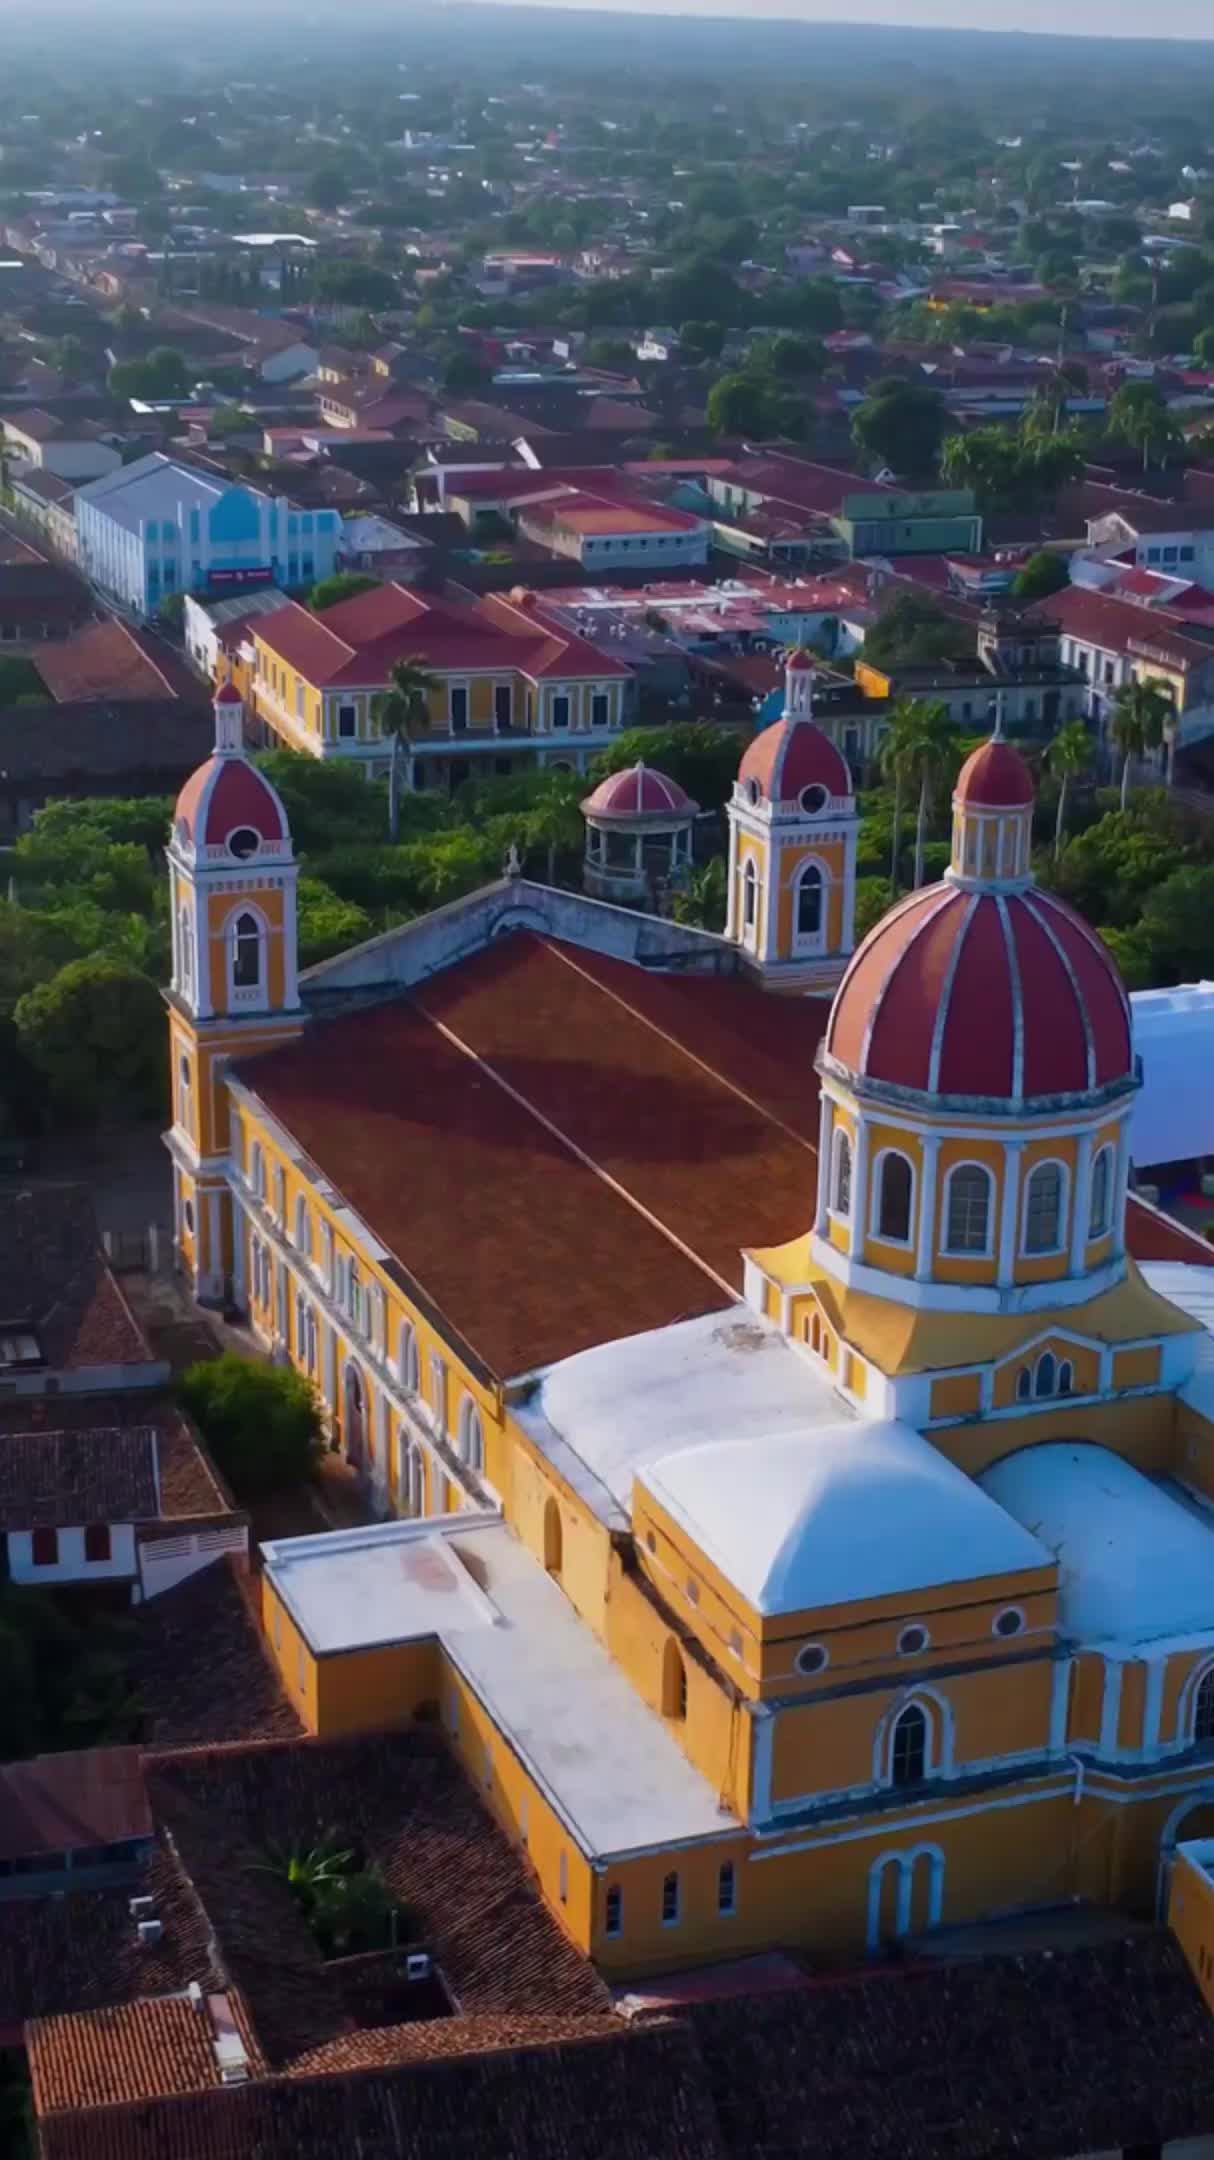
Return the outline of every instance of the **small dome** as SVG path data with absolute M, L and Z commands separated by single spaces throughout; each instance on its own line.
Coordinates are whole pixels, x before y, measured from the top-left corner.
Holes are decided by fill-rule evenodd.
M 1020 1102 L 1084 1094 L 1130 1080 L 1134 1069 L 1129 1003 L 1111 954 L 1080 917 L 1052 894 L 1031 889 L 999 895 L 968 891 L 946 882 L 916 892 L 879 922 L 858 949 L 836 994 L 824 1044 L 825 1055 L 849 1073 L 934 1096 Z
M 676 782 L 658 770 L 639 763 L 610 775 L 600 783 L 581 804 L 583 815 L 596 820 L 624 820 L 646 818 L 695 817 L 699 807 Z
M 213 702 L 227 705 L 243 703 L 241 695 L 234 683 L 229 680 L 220 687 Z
M 786 662 L 787 669 L 800 672 L 805 671 L 814 672 L 816 664 L 814 657 L 804 646 L 799 646 L 789 656 Z
M 269 781 L 242 756 L 214 756 L 190 776 L 177 799 L 174 815 L 175 830 L 191 842 L 196 851 L 226 845 L 231 835 L 253 833 L 259 845 L 281 846 L 288 838 L 288 826 L 283 804 Z
M 1033 804 L 1035 791 L 1031 773 L 1024 759 L 1011 743 L 995 736 L 972 753 L 961 770 L 954 793 L 954 801 L 973 807 L 998 809 L 1022 808 Z
M 830 739 L 811 719 L 784 717 L 761 732 L 746 749 L 739 767 L 738 782 L 745 790 L 753 785 L 761 797 L 771 802 L 798 806 L 807 787 L 821 787 L 831 799 L 850 799 L 853 783 L 846 760 Z

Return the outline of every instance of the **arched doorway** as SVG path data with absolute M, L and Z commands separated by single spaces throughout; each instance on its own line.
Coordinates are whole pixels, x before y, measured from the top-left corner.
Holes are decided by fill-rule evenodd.
M 1157 1890 L 1157 1916 L 1161 1921 L 1166 1919 L 1172 1871 L 1177 1844 L 1214 1837 L 1214 1787 L 1208 1787 L 1185 1797 L 1166 1820 L 1161 1837 Z
M 344 1416 L 343 1420 L 346 1458 L 354 1467 L 362 1468 L 366 1457 L 366 1396 L 361 1376 L 357 1367 L 350 1363 L 346 1368 L 344 1388 Z
M 543 1532 L 544 1566 L 549 1574 L 559 1579 L 562 1573 L 563 1559 L 563 1530 L 559 1506 L 554 1498 L 549 1497 L 545 1506 Z

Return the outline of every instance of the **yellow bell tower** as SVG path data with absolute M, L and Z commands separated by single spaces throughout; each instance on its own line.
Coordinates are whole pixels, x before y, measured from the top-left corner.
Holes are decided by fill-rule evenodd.
M 859 822 L 847 760 L 813 719 L 813 663 L 810 654 L 797 650 L 787 663 L 784 714 L 751 742 L 742 759 L 727 813 L 729 828 L 728 909 L 726 935 L 740 945 L 746 966 L 767 989 L 812 995 L 835 989 L 854 950 L 855 870 Z
M 231 682 L 216 693 L 214 754 L 190 777 L 177 800 L 168 852 L 173 966 L 168 1004 L 173 1122 L 165 1141 L 173 1160 L 175 1244 L 201 1303 L 223 1303 L 233 1269 L 231 1203 L 226 1168 L 230 1142 L 228 1096 L 217 1075 L 233 1059 L 276 1046 L 298 1034 L 304 1022 L 297 989 L 296 866 L 285 810 L 273 786 L 246 758 L 242 699 Z

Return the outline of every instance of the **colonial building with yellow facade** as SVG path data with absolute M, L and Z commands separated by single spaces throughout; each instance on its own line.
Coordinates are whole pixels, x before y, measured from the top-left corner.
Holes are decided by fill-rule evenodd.
M 360 1472 L 376 1523 L 265 1547 L 261 1602 L 267 1643 L 308 1730 L 330 1737 L 438 1720 L 487 1804 L 530 1861 L 553 1914 L 609 1976 L 657 1972 L 786 1944 L 823 1957 L 862 1957 L 941 1928 L 1088 1901 L 1147 1917 L 1165 1908 L 1177 1844 L 1214 1834 L 1214 1288 L 1206 1249 L 1131 1193 L 1136 1061 L 1129 1004 L 1108 952 L 1077 915 L 1032 880 L 1032 780 L 1017 751 L 996 738 L 969 759 L 956 788 L 952 862 L 942 882 L 905 898 L 851 954 L 856 810 L 849 776 L 815 722 L 801 661 L 791 667 L 786 715 L 747 750 L 731 807 L 730 929 L 722 937 L 511 877 L 297 977 L 292 846 L 280 800 L 242 751 L 239 696 L 220 696 L 215 756 L 182 792 L 172 841 L 174 1158 L 179 1253 L 201 1298 L 235 1301 L 267 1350 L 314 1380 L 333 1445 Z
M 380 713 L 394 666 L 405 661 L 434 677 L 427 722 L 412 733 L 403 780 L 409 787 L 452 788 L 477 773 L 501 775 L 533 766 L 582 771 L 626 721 L 632 677 L 629 667 L 552 622 L 528 590 L 505 595 L 431 594 L 388 583 L 355 595 L 318 614 L 292 601 L 248 623 L 249 656 L 241 683 L 267 739 L 318 758 L 351 761 L 375 778 L 386 778 L 391 748 L 381 732 Z

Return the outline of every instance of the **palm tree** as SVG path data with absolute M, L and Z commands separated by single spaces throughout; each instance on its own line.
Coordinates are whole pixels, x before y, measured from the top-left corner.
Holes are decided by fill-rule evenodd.
M 910 737 L 911 768 L 919 783 L 913 879 L 913 888 L 918 889 L 923 883 L 927 825 L 933 797 L 943 775 L 950 763 L 955 767 L 957 760 L 958 730 L 947 705 L 940 701 L 915 701 L 910 708 L 914 717 Z
M 428 727 L 430 696 L 442 688 L 440 679 L 419 663 L 402 660 L 391 669 L 391 688 L 377 704 L 376 715 L 381 736 L 391 738 L 392 750 L 389 780 L 389 824 L 391 841 L 397 840 L 399 816 L 399 763 L 402 750 L 410 750 L 414 736 Z
M 892 823 L 890 889 L 891 904 L 897 897 L 902 812 L 905 788 L 914 771 L 914 744 L 917 731 L 916 707 L 914 700 L 902 699 L 895 705 L 880 745 L 879 764 L 883 778 L 894 783 L 894 801 Z
M 1123 758 L 1119 806 L 1124 813 L 1127 806 L 1132 761 L 1160 745 L 1164 740 L 1173 709 L 1171 701 L 1158 686 L 1146 680 L 1137 678 L 1121 686 L 1114 702 L 1110 722 L 1110 732 Z
M 527 850 L 543 846 L 547 852 L 546 881 L 551 888 L 555 883 L 557 854 L 580 848 L 585 834 L 579 805 L 585 784 L 580 775 L 555 770 L 546 774 L 536 800 L 526 814 L 525 839 Z
M 1061 854 L 1065 831 L 1067 798 L 1071 781 L 1088 768 L 1094 751 L 1092 739 L 1083 721 L 1076 719 L 1067 722 L 1050 741 L 1044 754 L 1052 772 L 1059 782 L 1059 789 L 1053 853 L 1056 862 Z

